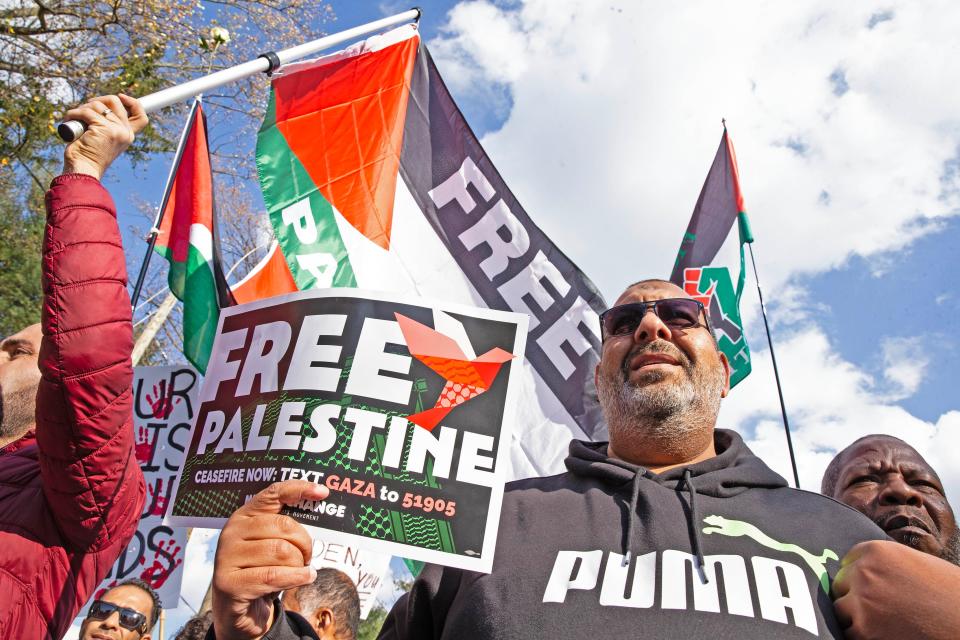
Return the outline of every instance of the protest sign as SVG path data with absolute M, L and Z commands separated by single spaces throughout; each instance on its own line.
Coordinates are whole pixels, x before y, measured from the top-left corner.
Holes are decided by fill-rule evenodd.
M 491 569 L 504 482 L 526 332 L 526 315 L 432 303 L 349 289 L 305 291 L 229 308 L 222 312 L 184 465 L 177 481 L 169 522 L 183 526 L 218 526 L 249 497 L 275 480 L 304 479 L 322 483 L 331 490 L 328 500 L 305 501 L 284 511 L 303 524 L 326 528 L 325 539 L 428 562 L 487 572 Z
M 313 540 L 313 557 L 310 565 L 316 568 L 332 568 L 344 572 L 354 583 L 358 592 L 360 607 L 360 619 L 366 619 L 375 602 L 385 576 L 388 572 L 391 556 L 352 545 L 343 544 L 326 540 L 321 536 L 314 535 Z
M 134 379 L 134 418 L 135 454 L 143 472 L 146 484 L 146 499 L 138 528 L 133 538 L 95 593 L 95 597 L 124 580 L 140 578 L 156 590 L 164 608 L 176 608 L 179 599 L 187 537 L 185 529 L 164 524 L 163 518 L 183 457 L 193 419 L 196 414 L 200 377 L 189 365 L 157 367 L 136 367 Z

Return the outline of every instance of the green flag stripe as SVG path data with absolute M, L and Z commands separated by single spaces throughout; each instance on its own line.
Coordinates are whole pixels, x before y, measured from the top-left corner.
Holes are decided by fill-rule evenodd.
M 191 240 L 186 261 L 178 262 L 173 260 L 170 249 L 166 247 L 158 247 L 157 251 L 170 262 L 168 281 L 171 292 L 179 299 L 184 302 L 182 315 L 183 335 L 183 352 L 188 361 L 202 373 L 205 371 L 217 326 L 219 311 L 215 281 L 212 269 L 212 245 L 208 245 L 205 252 L 193 244 L 195 227 L 200 227 L 208 232 L 204 234 L 197 228 L 197 241 L 202 243 L 205 239 L 212 242 L 212 238 L 206 228 L 196 223 L 191 229 Z
M 302 290 L 318 287 L 356 287 L 356 281 L 346 248 L 338 229 L 333 207 L 320 192 L 276 125 L 275 97 L 272 91 L 266 117 L 258 135 L 256 156 L 258 173 L 264 198 L 273 229 L 298 288 Z

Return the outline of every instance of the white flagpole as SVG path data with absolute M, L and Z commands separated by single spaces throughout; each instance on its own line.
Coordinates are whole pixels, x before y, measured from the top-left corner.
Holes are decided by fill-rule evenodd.
M 150 113 L 200 94 L 261 72 L 271 72 L 282 65 L 370 33 L 405 22 L 419 20 L 421 13 L 419 7 L 404 12 L 277 52 L 270 52 L 262 54 L 255 59 L 142 97 L 140 101 L 145 111 Z M 85 130 L 83 123 L 76 121 L 66 121 L 60 123 L 57 128 L 58 133 L 65 142 L 70 142 L 82 135 Z

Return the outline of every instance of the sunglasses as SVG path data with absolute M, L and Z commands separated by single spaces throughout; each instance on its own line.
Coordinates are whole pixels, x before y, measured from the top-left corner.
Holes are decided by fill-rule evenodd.
M 119 612 L 119 625 L 131 631 L 139 631 L 142 635 L 146 630 L 146 626 L 147 620 L 145 615 L 133 609 L 123 607 L 107 602 L 100 600 L 95 600 L 91 605 L 87 617 L 96 620 L 104 620 L 108 618 L 115 612 Z
M 699 327 L 710 329 L 703 303 L 689 298 L 670 298 L 653 301 L 629 303 L 613 307 L 600 314 L 600 319 L 603 339 L 613 336 L 629 335 L 636 331 L 648 310 L 652 310 L 669 329 L 691 329 Z M 704 322 L 700 321 L 702 315 Z

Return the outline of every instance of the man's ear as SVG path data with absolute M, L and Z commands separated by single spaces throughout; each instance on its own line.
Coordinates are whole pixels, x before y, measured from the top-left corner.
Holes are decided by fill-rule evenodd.
M 731 368 L 728 358 L 722 351 L 718 351 L 723 368 L 724 366 L 725 376 L 725 382 L 721 397 L 725 398 L 728 394 L 730 390 Z
M 336 632 L 332 610 L 328 608 L 319 608 L 314 613 L 314 625 L 318 632 L 321 638 L 336 638 Z

